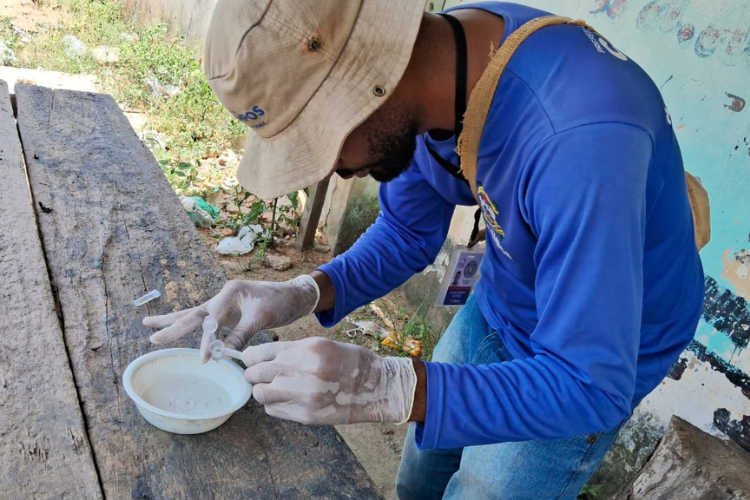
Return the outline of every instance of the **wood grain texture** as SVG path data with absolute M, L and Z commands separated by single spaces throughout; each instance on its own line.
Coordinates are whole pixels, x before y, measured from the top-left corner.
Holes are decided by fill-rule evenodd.
M 123 390 L 121 379 L 128 362 L 154 349 L 147 340 L 151 332 L 140 324 L 145 315 L 165 313 L 198 305 L 219 291 L 226 278 L 191 222 L 149 151 L 143 146 L 110 96 L 21 85 L 16 87 L 19 126 L 34 197 L 48 209 L 43 213 L 37 205 L 39 224 L 53 287 L 61 305 L 65 338 L 89 429 L 89 435 L 106 497 L 147 499 L 280 498 L 379 498 L 377 490 L 340 436 L 331 427 L 307 427 L 269 418 L 260 407 L 248 405 L 217 430 L 202 435 L 180 436 L 166 433 L 148 425 Z M 151 289 L 159 289 L 164 296 L 142 308 L 135 308 L 131 301 Z M 168 347 L 198 347 L 198 333 Z
M 316 233 L 325 201 L 330 181 L 330 179 L 324 179 L 324 180 L 309 188 L 309 197 L 302 216 L 297 243 L 297 249 L 303 251 L 313 247 Z
M 23 163 L 21 149 L 6 83 L 0 80 L 0 204 L 6 211 L 0 219 L 0 271 L 2 286 L 0 293 L 0 447 L 0 497 L 4 499 L 19 499 L 102 498 L 101 492 L 57 315 L 37 228 Z
M 750 496 L 750 454 L 733 441 L 710 435 L 681 418 L 672 416 L 668 429 L 651 457 L 633 481 L 612 497 L 613 500 L 668 500 L 679 499 L 702 500 L 747 500 Z

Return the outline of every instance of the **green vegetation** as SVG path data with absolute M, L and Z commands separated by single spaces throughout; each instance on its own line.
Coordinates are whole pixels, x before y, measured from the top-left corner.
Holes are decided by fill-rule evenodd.
M 581 491 L 578 496 L 578 500 L 593 500 L 597 498 L 600 489 L 602 485 L 598 484 L 586 484 Z
M 0 40 L 3 40 L 7 47 L 14 52 L 18 52 L 20 48 L 20 37 L 16 34 L 14 30 L 10 19 L 6 17 L 0 17 Z
M 228 113 L 217 100 L 208 84 L 194 51 L 183 39 L 171 36 L 165 24 L 154 24 L 141 27 L 123 20 L 121 3 L 116 0 L 35 0 L 61 14 L 61 24 L 40 26 L 38 32 L 25 34 L 14 29 L 9 19 L 0 17 L 0 37 L 16 55 L 15 66 L 96 75 L 104 92 L 112 95 L 124 110 L 136 111 L 146 118 L 146 127 L 141 136 L 153 153 L 170 183 L 178 194 L 206 198 L 224 194 L 243 210 L 235 214 L 222 212 L 218 227 L 238 231 L 243 225 L 260 224 L 267 230 L 256 254 L 260 258 L 277 230 L 294 233 L 299 220 L 297 192 L 281 200 L 258 200 L 228 179 L 234 179 L 236 164 L 219 165 L 222 152 L 232 150 L 233 144 L 245 134 L 245 127 Z M 109 52 L 117 55 L 117 61 L 104 64 L 96 61 L 91 49 L 105 45 Z
M 159 160 L 168 160 L 172 166 L 198 158 L 216 157 L 222 150 L 231 147 L 232 140 L 244 133 L 244 126 L 224 110 L 213 94 L 194 54 L 181 40 L 170 41 L 165 24 L 149 25 L 139 33 L 135 43 L 121 45 L 119 72 L 112 71 L 102 79 L 107 90 L 124 106 L 148 111 L 150 125 L 161 134 L 168 138 L 164 148 L 155 149 Z M 178 93 L 170 95 L 170 89 Z
M 350 321 L 345 321 L 335 329 L 333 336 L 335 340 L 355 343 L 389 356 L 406 357 L 412 356 L 409 351 L 409 340 L 415 340 L 421 342 L 421 353 L 416 357 L 426 360 L 431 360 L 434 349 L 439 339 L 439 335 L 435 333 L 428 323 L 424 309 L 420 308 L 414 312 L 385 298 L 374 300 L 373 305 L 365 306 L 352 313 L 349 318 L 352 321 L 365 321 L 375 323 L 381 331 L 387 331 L 392 327 L 398 335 L 394 336 L 396 341 L 394 346 L 381 345 L 380 332 L 358 332 Z M 403 298 L 394 296 L 398 301 Z
M 399 307 L 397 318 L 401 325 L 401 343 L 410 338 L 415 339 L 422 342 L 422 352 L 421 357 L 429 361 L 432 357 L 432 353 L 438 340 L 432 332 L 431 328 L 427 322 L 424 310 L 417 310 L 412 314 L 403 307 Z

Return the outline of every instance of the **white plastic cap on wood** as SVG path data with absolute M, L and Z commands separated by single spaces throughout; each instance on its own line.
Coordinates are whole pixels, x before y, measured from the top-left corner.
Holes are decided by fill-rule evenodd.
M 144 305 L 149 302 L 158 298 L 161 297 L 161 293 L 157 290 L 153 290 L 143 296 L 138 298 L 134 301 L 134 305 L 137 307 Z

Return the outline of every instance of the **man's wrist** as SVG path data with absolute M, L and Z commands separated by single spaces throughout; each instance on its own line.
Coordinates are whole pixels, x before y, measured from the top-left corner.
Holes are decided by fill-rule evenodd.
M 413 366 L 417 377 L 417 379 L 411 415 L 408 420 L 412 422 L 416 422 L 420 423 L 424 422 L 426 418 L 427 388 L 427 372 L 423 361 L 416 359 L 412 359 Z
M 327 274 L 318 270 L 314 270 L 310 275 L 318 286 L 320 294 L 317 306 L 313 312 L 316 313 L 334 309 L 335 305 L 335 289 L 331 279 Z

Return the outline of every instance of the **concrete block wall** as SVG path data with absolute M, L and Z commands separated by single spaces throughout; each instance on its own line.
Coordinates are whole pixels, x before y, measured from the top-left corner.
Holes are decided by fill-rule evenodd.
M 159 21 L 168 23 L 171 33 L 184 36 L 187 41 L 201 50 L 211 15 L 217 0 L 123 0 L 127 13 L 136 21 L 143 24 Z
M 379 184 L 370 178 L 354 178 L 350 180 L 345 180 L 335 175 L 331 178 L 325 204 L 323 208 L 321 225 L 328 239 L 334 255 L 338 255 L 348 250 L 376 219 L 380 210 L 378 199 L 378 192 Z

